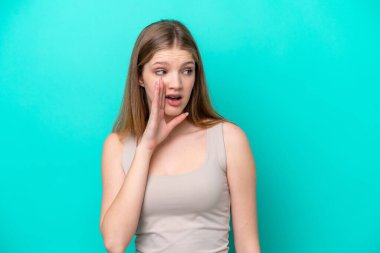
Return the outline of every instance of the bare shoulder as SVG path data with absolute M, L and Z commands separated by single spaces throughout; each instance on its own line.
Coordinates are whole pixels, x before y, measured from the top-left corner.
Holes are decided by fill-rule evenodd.
M 117 146 L 122 145 L 122 142 L 118 133 L 113 132 L 109 134 L 105 139 L 103 145 L 110 146 Z
M 252 152 L 248 138 L 245 132 L 237 125 L 233 123 L 229 122 L 223 122 L 223 132 L 225 148 L 226 155 L 227 161 L 227 168 L 231 169 L 231 167 L 238 167 L 237 164 L 242 163 L 245 157 L 250 157 L 252 154 Z
M 239 146 L 248 144 L 248 139 L 244 131 L 237 125 L 231 122 L 224 122 L 223 125 L 223 131 L 224 139 L 226 147 L 227 148 L 231 146 Z
M 108 158 L 110 158 L 115 159 L 115 158 L 119 159 L 120 157 L 121 152 L 123 148 L 123 144 L 118 134 L 113 132 L 114 133 L 110 133 L 105 139 L 103 143 L 103 156 L 105 156 Z

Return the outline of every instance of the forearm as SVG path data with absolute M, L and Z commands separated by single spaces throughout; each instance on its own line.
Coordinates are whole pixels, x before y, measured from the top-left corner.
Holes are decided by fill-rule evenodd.
M 105 215 L 101 227 L 102 234 L 106 247 L 109 252 L 123 252 L 130 242 L 133 237 L 138 225 L 141 209 L 145 193 L 150 161 L 152 154 L 150 151 L 137 147 L 134 158 L 129 169 L 127 174 L 124 179 L 123 185 Z
M 235 247 L 236 253 L 259 253 L 261 252 L 260 247 L 259 240 L 258 238 L 254 238 L 254 239 L 247 241 L 244 244 L 239 242 L 238 241 L 237 245 L 235 240 Z

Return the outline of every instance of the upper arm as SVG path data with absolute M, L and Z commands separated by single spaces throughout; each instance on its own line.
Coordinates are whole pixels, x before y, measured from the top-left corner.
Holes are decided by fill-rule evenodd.
M 122 154 L 123 146 L 120 142 L 117 133 L 111 133 L 105 140 L 103 144 L 101 163 L 102 189 L 102 200 L 101 204 L 100 225 L 100 229 L 106 212 L 112 203 L 119 191 L 123 183 L 125 175 L 123 171 L 122 164 Z
M 235 245 L 237 252 L 260 252 L 259 244 L 258 231 L 257 211 L 256 204 L 256 169 L 253 154 L 247 137 L 243 131 L 236 125 L 232 123 L 226 122 L 223 126 L 227 160 L 227 175 L 231 197 L 231 207 L 234 236 Z

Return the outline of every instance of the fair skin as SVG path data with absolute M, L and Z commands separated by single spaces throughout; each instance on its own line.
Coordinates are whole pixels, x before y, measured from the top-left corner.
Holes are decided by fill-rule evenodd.
M 168 103 L 168 99 L 165 99 L 164 103 L 165 121 L 168 122 L 181 113 L 182 113 L 189 100 L 195 81 L 195 62 L 191 54 L 187 51 L 174 47 L 175 48 L 162 50 L 156 52 L 150 61 L 144 65 L 142 75 L 139 80 L 140 85 L 145 88 L 148 100 L 149 110 L 151 110 L 151 106 L 154 96 L 154 84 L 161 78 L 163 86 L 163 96 L 174 94 L 182 96 L 181 102 L 179 106 L 172 106 Z
M 183 110 L 188 102 L 195 80 L 194 64 L 186 63 L 193 60 L 191 54 L 186 51 L 174 48 L 157 52 L 149 62 L 144 65 L 143 72 L 140 83 L 145 89 L 148 100 L 150 115 L 146 129 L 138 144 L 135 156 L 127 175 L 125 175 L 121 166 L 122 149 L 123 145 L 119 140 L 116 134 L 109 134 L 104 143 L 102 165 L 103 191 L 101 217 L 101 229 L 108 252 L 124 252 L 135 232 L 140 212 L 148 175 L 172 175 L 189 171 L 196 167 L 203 161 L 205 150 L 205 130 L 194 126 L 187 120 Z M 251 252 L 256 253 L 260 252 L 257 227 L 256 195 L 256 174 L 254 160 L 247 136 L 239 127 L 229 122 L 224 122 L 223 127 L 227 161 L 227 174 L 231 197 L 231 207 L 235 246 L 237 253 Z M 165 96 L 173 93 L 182 95 L 182 99 L 178 106 L 171 106 Z M 167 157 L 171 158 L 171 166 L 167 167 Z M 180 152 L 185 146 L 188 152 Z M 157 62 L 166 62 L 166 64 L 154 64 Z M 124 216 L 127 211 L 130 215 L 126 217 Z M 103 218 L 107 212 L 107 219 Z
M 161 50 L 156 53 L 149 62 L 144 65 L 142 76 L 139 81 L 141 86 L 145 88 L 147 96 L 149 108 L 151 110 L 154 94 L 155 82 L 161 81 L 163 86 L 162 93 L 162 102 L 164 114 L 164 121 L 161 123 L 169 122 L 182 113 L 189 100 L 195 81 L 195 63 L 191 54 L 187 51 L 175 47 L 171 49 Z M 203 162 L 205 150 L 205 144 L 206 138 L 204 129 L 195 126 L 184 120 L 172 130 L 166 138 L 156 147 L 151 159 L 149 175 L 169 175 L 183 173 L 190 171 L 194 168 L 197 168 Z M 179 106 L 171 106 L 167 98 L 164 97 L 168 94 L 176 94 L 182 97 L 181 102 Z M 168 166 L 167 157 L 172 157 L 173 153 L 177 153 L 176 159 L 172 159 Z M 178 150 L 184 151 L 178 154 Z

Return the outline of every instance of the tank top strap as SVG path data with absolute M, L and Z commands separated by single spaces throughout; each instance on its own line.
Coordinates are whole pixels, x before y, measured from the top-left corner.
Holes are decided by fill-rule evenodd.
M 221 169 L 225 172 L 226 172 L 227 163 L 226 160 L 226 156 L 224 140 L 223 133 L 223 122 L 209 128 L 208 138 L 210 146 L 208 150 L 209 153 L 210 151 L 210 155 L 216 158 Z
M 209 156 L 217 160 L 219 166 L 225 173 L 227 167 L 225 147 L 224 141 L 223 130 L 223 122 L 209 128 L 207 132 L 207 151 Z M 123 150 L 122 159 L 122 163 L 123 169 L 126 175 L 133 160 L 136 149 L 137 143 L 136 137 L 132 135 L 127 135 L 124 145 Z
M 133 160 L 136 148 L 137 141 L 135 137 L 135 136 L 127 134 L 123 148 L 122 157 L 122 164 L 125 174 L 127 173 L 129 168 L 132 163 L 132 159 Z

